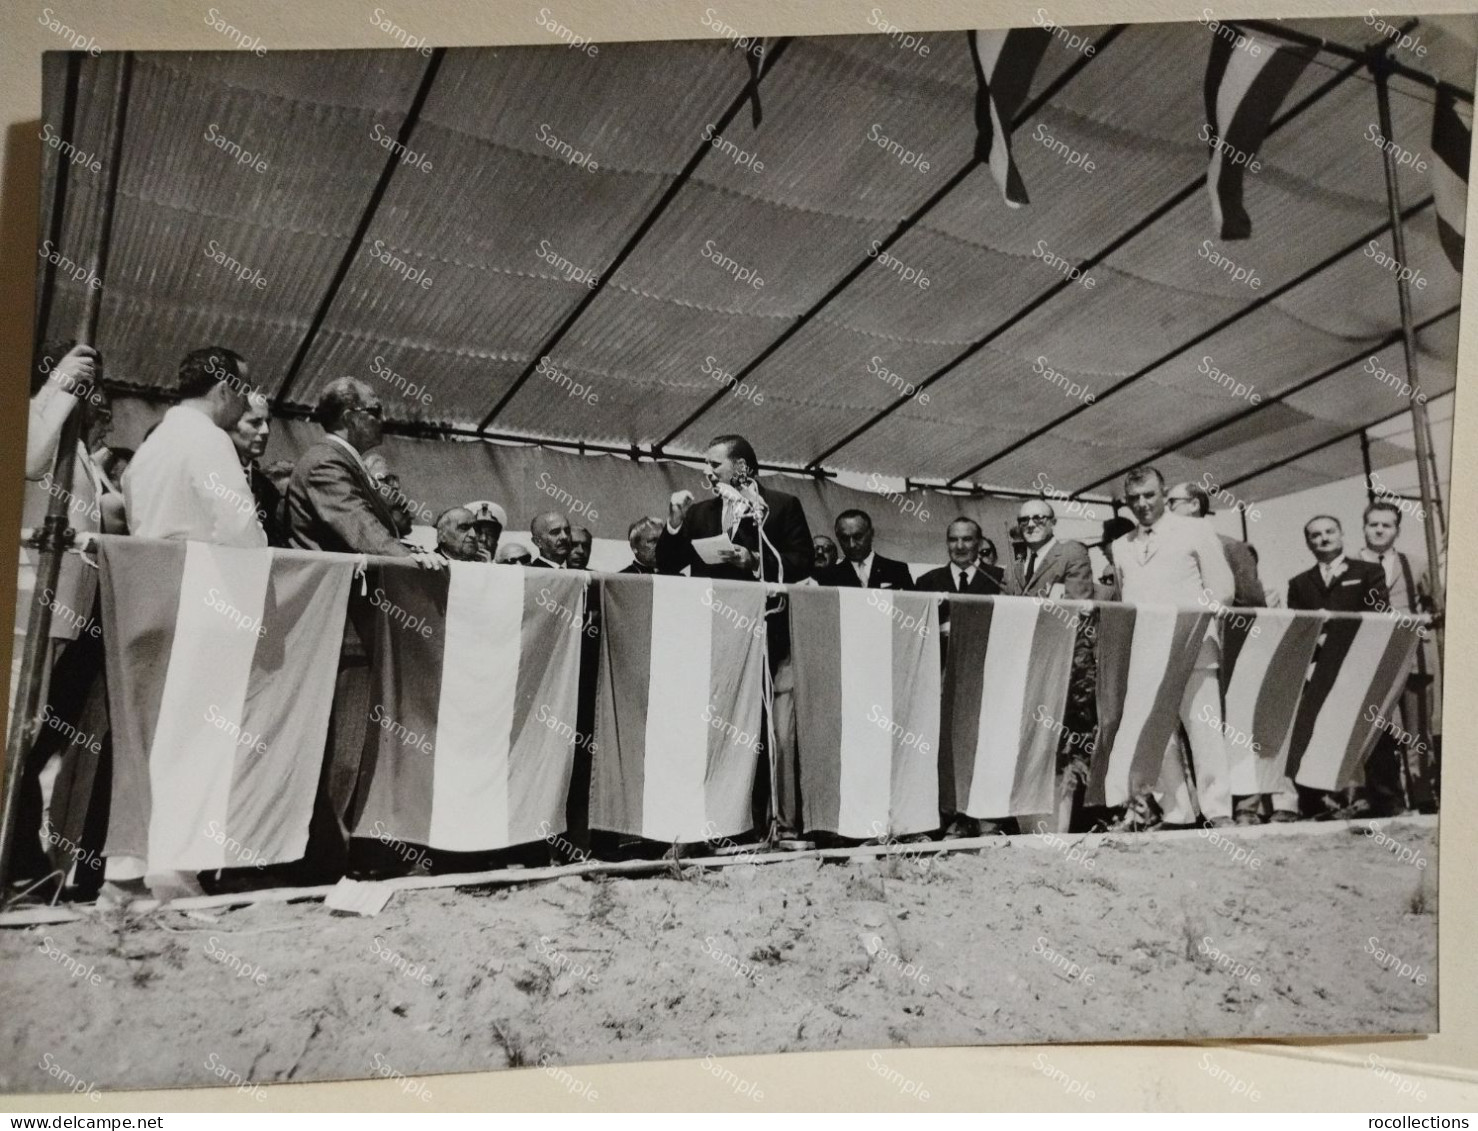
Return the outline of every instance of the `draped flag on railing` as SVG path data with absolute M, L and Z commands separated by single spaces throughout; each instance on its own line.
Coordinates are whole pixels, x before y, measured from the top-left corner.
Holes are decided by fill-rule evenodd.
M 1056 754 L 1061 742 L 1079 613 L 1092 607 L 1030 598 L 952 599 L 950 642 L 943 698 L 943 730 L 940 763 L 942 808 L 976 818 L 995 818 L 1048 813 L 1054 809 Z
M 1008 205 L 1014 208 L 1030 202 L 1011 152 L 1011 132 L 1013 120 L 1028 96 L 1034 76 L 1050 40 L 1050 33 L 1043 28 L 1018 28 L 1004 31 L 969 31 L 967 35 L 977 83 L 975 113 L 977 136 L 975 152 L 977 159 L 987 164 Z
M 104 538 L 100 550 L 105 645 L 114 756 L 111 814 L 105 854 L 145 857 L 149 873 L 205 870 L 292 861 L 303 856 L 323 755 L 354 559 L 295 551 L 227 548 L 204 543 Z
M 925 832 L 939 827 L 940 662 L 938 598 L 880 589 L 796 587 L 789 592 L 803 827 L 860 839 Z
M 1207 181 L 1214 223 L 1220 240 L 1249 239 L 1253 227 L 1243 204 L 1244 173 L 1256 158 L 1267 135 L 1274 116 L 1317 49 L 1311 44 L 1277 43 L 1230 24 L 1210 21 L 1212 41 L 1204 83 L 1204 94 L 1210 155 Z
M 602 588 L 602 630 L 589 819 L 591 827 L 667 842 L 697 842 L 739 835 L 753 827 L 751 799 L 760 754 L 766 633 L 764 587 L 755 583 L 656 576 L 610 579 Z
M 1359 783 L 1359 767 L 1379 737 L 1382 721 L 1388 721 L 1395 702 L 1404 687 L 1419 639 L 1416 628 L 1406 621 L 1379 614 L 1329 614 L 1295 717 L 1286 770 L 1297 784 L 1320 790 L 1337 790 Z
M 1455 270 L 1461 272 L 1463 264 L 1472 114 L 1471 106 L 1460 106 L 1451 94 L 1439 87 L 1435 96 L 1431 141 L 1432 154 L 1431 173 L 1437 226 L 1442 247 Z
M 1228 754 L 1230 791 L 1235 796 L 1278 792 L 1285 774 L 1287 745 L 1304 681 L 1323 624 L 1319 613 L 1259 608 L 1228 609 L 1219 617 L 1221 636 L 1219 675 L 1224 700 L 1225 746 Z
M 587 579 L 585 573 L 454 562 L 446 570 L 428 571 L 409 565 L 386 565 L 369 570 L 366 595 L 377 614 L 369 717 L 362 779 L 368 786 L 355 822 L 355 834 L 454 851 L 487 851 L 530 842 L 566 829 L 565 808 L 576 743 L 591 741 L 576 731 L 578 668 Z
M 1156 784 L 1169 740 L 1179 725 L 1182 699 L 1212 616 L 1208 611 L 1170 606 L 1103 604 L 1098 625 L 1097 681 L 1099 730 L 1086 793 L 1087 805 L 1122 805 Z

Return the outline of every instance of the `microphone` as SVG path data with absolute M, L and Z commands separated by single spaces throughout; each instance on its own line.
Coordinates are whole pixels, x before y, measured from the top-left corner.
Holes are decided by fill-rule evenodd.
M 753 509 L 753 501 L 730 484 L 719 480 L 714 480 L 713 488 L 720 497 L 728 501 L 736 508 L 736 512 L 750 513 Z

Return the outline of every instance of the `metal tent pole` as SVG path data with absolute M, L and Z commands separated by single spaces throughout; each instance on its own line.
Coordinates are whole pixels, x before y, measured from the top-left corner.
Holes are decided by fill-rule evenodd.
M 1435 574 L 1441 561 L 1437 511 L 1432 479 L 1433 464 L 1425 394 L 1420 391 L 1417 348 L 1411 303 L 1410 283 L 1403 270 L 1396 275 L 1402 330 L 1402 340 L 1409 390 L 1408 400 L 1412 419 L 1425 538 L 1430 570 Z M 1383 162 L 1394 255 L 1398 263 L 1405 266 L 1407 259 L 1395 158 L 1389 146 L 1382 146 Z M 1377 97 L 1380 129 L 1386 139 L 1391 141 L 1392 127 L 1388 82 L 1391 67 L 1383 51 L 1372 59 Z M 1439 653 L 1442 633 L 1439 618 L 1438 627 Z M 1440 605 L 1436 612 L 1440 618 Z
M 1371 457 L 1368 429 L 1362 429 L 1359 435 L 1361 449 L 1362 463 L 1367 499 L 1367 503 L 1375 502 L 1375 496 L 1373 484 L 1373 469 Z
M 35 540 L 38 553 L 36 582 L 28 620 L 19 684 L 10 722 L 3 799 L 0 805 L 0 903 L 7 894 L 13 855 L 17 809 L 25 767 L 37 733 L 51 622 L 51 606 L 43 594 L 56 588 L 63 554 L 74 542 L 74 532 L 68 525 L 68 490 L 51 494 L 46 515 Z M 97 227 L 88 259 L 92 277 L 104 282 L 117 188 L 133 56 L 126 52 L 119 57 L 115 68 L 108 173 L 97 216 Z M 52 480 L 69 487 L 73 482 L 83 415 L 80 405 L 72 410 L 61 432 Z M 87 287 L 77 335 L 80 344 L 94 343 L 100 312 L 101 287 Z

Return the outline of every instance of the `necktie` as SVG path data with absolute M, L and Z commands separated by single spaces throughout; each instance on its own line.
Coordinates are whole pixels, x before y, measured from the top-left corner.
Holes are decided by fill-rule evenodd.
M 1033 548 L 1028 554 L 1025 573 L 1025 583 L 1029 584 L 1035 572 L 1036 560 L 1036 552 Z
M 969 584 L 971 571 L 967 570 L 960 570 L 958 580 L 958 592 L 963 593 L 967 592 Z

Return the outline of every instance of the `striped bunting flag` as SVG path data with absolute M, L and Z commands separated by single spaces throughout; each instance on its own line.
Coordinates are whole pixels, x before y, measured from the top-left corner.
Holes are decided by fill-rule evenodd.
M 1463 264 L 1472 114 L 1471 106 L 1460 106 L 1451 94 L 1439 88 L 1436 93 L 1432 127 L 1431 145 L 1433 156 L 1431 173 L 1437 226 L 1442 247 L 1454 269 L 1461 272 Z
M 1092 607 L 1023 597 L 951 598 L 951 630 L 943 702 L 944 726 L 940 762 L 942 808 L 976 818 L 996 818 L 1051 812 L 1055 805 L 1056 752 L 1060 746 L 1079 612 Z
M 760 754 L 766 631 L 764 586 L 754 583 L 663 576 L 611 575 L 603 579 L 601 658 L 595 715 L 597 746 L 593 760 L 589 818 L 591 827 L 666 842 L 697 842 L 742 834 L 753 827 L 751 798 Z
M 1211 612 L 1173 606 L 1105 604 L 1099 607 L 1097 699 L 1099 730 L 1086 793 L 1086 804 L 1120 806 L 1156 784 L 1169 740 L 1179 726 L 1182 697 L 1209 626 Z
M 228 548 L 195 542 L 102 538 L 100 556 L 107 671 L 114 750 L 113 805 L 105 854 L 145 857 L 149 874 L 290 862 L 303 856 L 323 756 L 354 559 L 289 550 Z
M 1011 130 L 1013 120 L 1028 96 L 1034 76 L 1050 40 L 1050 32 L 1041 28 L 1019 28 L 1002 31 L 969 31 L 967 35 L 977 83 L 975 114 L 977 133 L 975 153 L 977 159 L 987 164 L 1008 205 L 1014 209 L 1030 202 L 1011 152 Z
M 1276 609 L 1228 609 L 1218 618 L 1221 637 L 1220 681 L 1223 694 L 1231 793 L 1237 796 L 1277 792 L 1284 776 L 1287 745 L 1306 673 L 1324 622 L 1324 614 Z
M 931 831 L 939 826 L 940 663 L 938 597 L 888 590 L 798 586 L 789 592 L 803 830 L 820 830 L 862 839 Z
M 1243 203 L 1244 173 L 1258 154 L 1276 112 L 1316 51 L 1313 45 L 1277 44 L 1229 24 L 1211 21 L 1212 43 L 1204 84 L 1204 92 L 1210 160 L 1207 181 L 1218 239 L 1233 240 L 1250 238 L 1252 225 Z
M 566 829 L 565 808 L 576 742 L 591 740 L 576 731 L 579 656 L 588 574 L 454 561 L 445 570 L 429 571 L 397 563 L 369 571 L 369 603 L 377 610 L 371 696 L 363 775 L 368 775 L 367 791 L 355 822 L 355 834 L 457 852 L 494 850 L 534 841 Z
M 1288 773 L 1298 785 L 1321 790 L 1339 790 L 1360 782 L 1359 767 L 1379 736 L 1377 718 L 1388 719 L 1405 682 L 1419 640 L 1415 628 L 1395 618 L 1379 614 L 1329 614 L 1296 714 L 1288 759 Z

